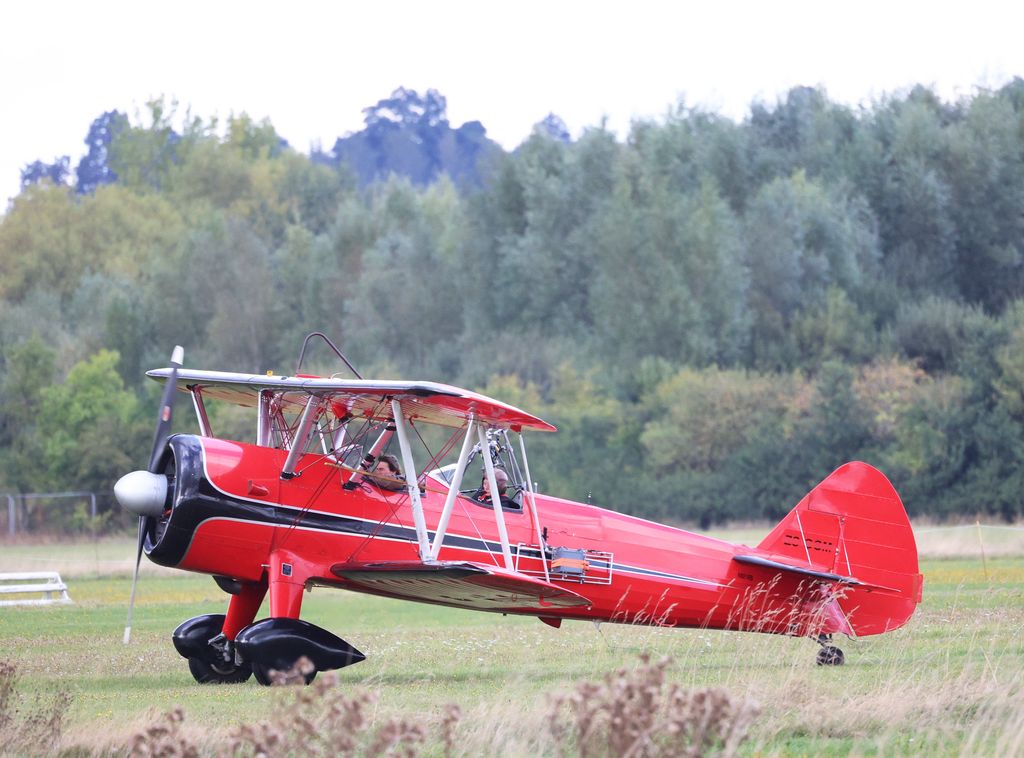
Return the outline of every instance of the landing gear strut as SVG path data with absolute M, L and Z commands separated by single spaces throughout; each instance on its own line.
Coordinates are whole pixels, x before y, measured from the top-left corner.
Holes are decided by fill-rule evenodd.
M 218 683 L 225 684 L 246 682 L 252 675 L 252 666 L 236 656 L 233 644 L 221 631 L 225 616 L 217 613 L 193 618 L 181 624 L 172 635 L 172 640 L 178 653 L 188 660 L 189 669 L 194 679 L 201 684 L 209 684 Z
M 832 634 L 819 634 L 816 640 L 821 647 L 816 656 L 816 663 L 820 666 L 838 666 L 845 664 L 845 657 L 843 651 L 839 648 L 831 644 L 832 638 Z

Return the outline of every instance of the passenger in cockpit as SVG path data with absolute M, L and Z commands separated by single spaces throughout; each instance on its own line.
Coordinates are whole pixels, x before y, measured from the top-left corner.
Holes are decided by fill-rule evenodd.
M 395 491 L 404 489 L 406 485 L 402 476 L 397 458 L 393 455 L 387 454 L 379 457 L 372 474 L 368 474 L 366 478 L 382 490 Z

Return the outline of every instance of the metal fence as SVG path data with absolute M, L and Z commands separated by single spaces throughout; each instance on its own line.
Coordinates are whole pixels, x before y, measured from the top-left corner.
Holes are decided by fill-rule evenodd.
M 6 533 L 12 537 L 18 534 L 29 530 L 29 503 L 33 501 L 69 499 L 88 500 L 90 517 L 94 519 L 97 517 L 97 496 L 95 492 L 77 491 L 66 491 L 50 493 L 0 493 L 0 497 L 6 499 Z

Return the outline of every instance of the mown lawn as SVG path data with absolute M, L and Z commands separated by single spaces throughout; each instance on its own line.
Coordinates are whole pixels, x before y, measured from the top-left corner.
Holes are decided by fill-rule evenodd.
M 841 642 L 848 664 L 835 669 L 814 666 L 815 644 L 806 640 L 743 634 L 569 622 L 557 631 L 533 619 L 453 610 L 320 589 L 306 595 L 303 617 L 340 635 L 368 655 L 367 661 L 338 672 L 339 685 L 348 693 L 373 692 L 372 720 L 376 723 L 399 717 L 434 729 L 449 702 L 462 706 L 455 751 L 464 754 L 533 754 L 555 750 L 545 724 L 553 696 L 569 694 L 582 679 L 598 681 L 616 668 L 637 668 L 642 653 L 672 658 L 667 680 L 686 688 L 723 687 L 734 699 L 755 702 L 760 711 L 740 752 L 751 755 L 978 754 L 1003 755 L 1024 750 L 1024 557 L 1000 556 L 983 563 L 976 559 L 924 560 L 925 601 L 908 627 L 885 636 Z M 186 733 L 208 751 L 241 724 L 266 720 L 294 698 L 296 690 L 259 687 L 255 682 L 217 687 L 196 685 L 170 643 L 169 634 L 180 621 L 198 614 L 222 612 L 226 598 L 208 577 L 153 571 L 141 582 L 131 645 L 121 644 L 130 578 L 84 574 L 68 579 L 74 605 L 0 609 L 0 659 L 14 663 L 20 673 L 23 704 L 62 690 L 73 697 L 60 747 L 119 748 L 172 707 L 184 708 Z M 427 740 L 426 753 L 441 754 L 440 742 Z

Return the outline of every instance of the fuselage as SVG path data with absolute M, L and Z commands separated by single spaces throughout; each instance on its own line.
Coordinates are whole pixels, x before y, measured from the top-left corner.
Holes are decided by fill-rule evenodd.
M 305 583 L 368 591 L 345 582 L 331 567 L 387 561 L 416 561 L 420 558 L 408 492 L 388 491 L 367 482 L 345 489 L 345 473 L 325 456 L 310 454 L 301 459 L 291 480 L 279 477 L 286 455 L 284 450 L 181 434 L 171 440 L 176 469 L 172 509 L 161 524 L 151 524 L 145 550 L 156 563 L 248 582 L 264 582 L 271 554 L 282 551 L 301 558 Z M 807 588 L 798 577 L 782 576 L 732 560 L 739 550 L 749 554 L 752 549 L 597 507 L 537 494 L 536 499 L 537 524 L 529 508 L 503 508 L 515 569 L 570 589 L 589 600 L 589 606 L 515 611 L 539 616 L 548 621 L 571 618 L 670 626 L 726 628 L 793 634 L 807 633 L 807 619 L 801 615 Z M 493 509 L 461 494 L 456 502 L 437 560 L 505 564 Z M 434 536 L 449 487 L 439 475 L 421 478 L 421 499 L 430 537 Z M 559 555 L 583 558 L 562 571 L 552 561 Z M 423 601 L 490 610 L 494 609 L 424 596 Z M 825 621 L 822 631 L 834 631 Z

